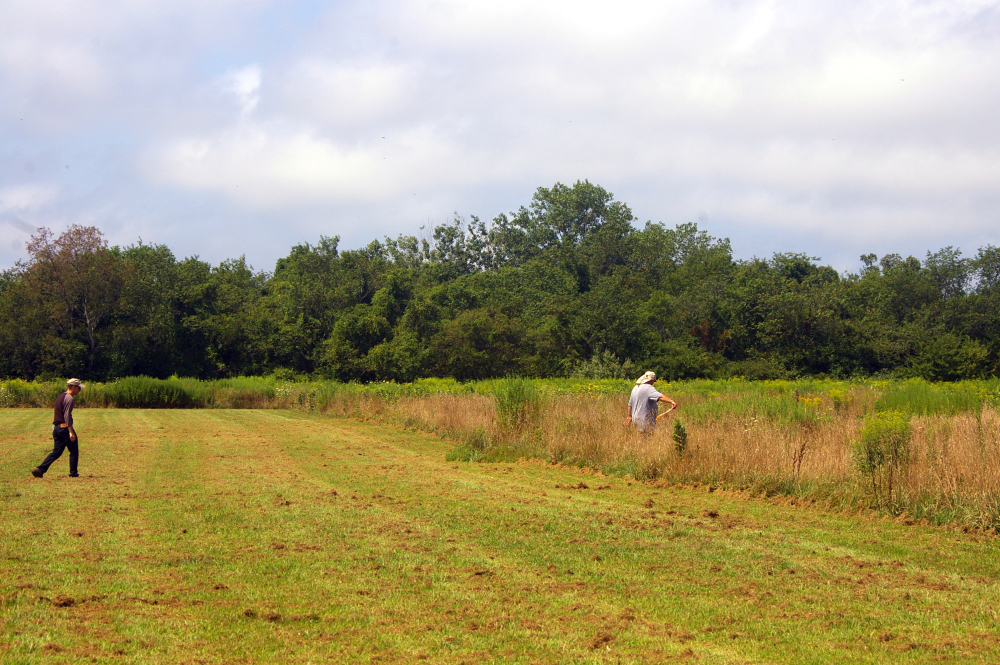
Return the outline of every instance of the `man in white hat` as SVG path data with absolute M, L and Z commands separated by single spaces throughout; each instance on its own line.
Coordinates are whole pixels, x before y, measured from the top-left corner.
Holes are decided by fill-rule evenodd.
M 671 410 L 677 407 L 676 402 L 667 396 L 660 393 L 652 386 L 656 379 L 655 372 L 648 371 L 636 380 L 636 384 L 632 390 L 628 404 L 629 414 L 625 422 L 626 426 L 634 423 L 640 432 L 652 432 L 655 427 L 658 409 L 658 402 L 665 402 L 671 404 Z
M 67 390 L 57 397 L 54 405 L 53 430 L 54 448 L 38 467 L 32 470 L 32 475 L 37 478 L 42 478 L 52 463 L 58 459 L 66 448 L 70 450 L 69 463 L 70 477 L 78 477 L 78 467 L 79 451 L 77 435 L 73 426 L 73 419 L 72 414 L 74 403 L 74 397 L 84 388 L 84 384 L 78 379 L 72 378 L 67 381 Z

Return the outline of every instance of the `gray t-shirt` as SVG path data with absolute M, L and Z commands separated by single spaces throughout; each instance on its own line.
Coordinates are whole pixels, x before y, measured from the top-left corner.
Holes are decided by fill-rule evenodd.
M 54 415 L 53 424 L 58 425 L 63 422 L 71 428 L 73 425 L 72 413 L 74 402 L 74 397 L 67 391 L 60 394 L 57 398 L 54 405 Z
M 655 426 L 656 418 L 658 411 L 658 400 L 661 394 L 649 383 L 635 386 L 632 390 L 629 401 L 629 408 L 633 423 L 641 431 Z

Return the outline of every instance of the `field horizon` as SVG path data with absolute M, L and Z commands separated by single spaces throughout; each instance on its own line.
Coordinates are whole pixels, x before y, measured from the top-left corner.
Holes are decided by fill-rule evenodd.
M 1000 658 L 995 602 L 1000 571 L 995 537 L 824 510 L 787 497 L 769 500 L 709 488 L 647 483 L 534 460 L 505 463 L 447 462 L 454 443 L 426 433 L 289 410 L 150 410 L 84 409 L 77 412 L 82 478 L 67 478 L 65 455 L 42 481 L 28 475 L 47 450 L 48 409 L 0 409 L 0 482 L 2 553 L 0 564 L 0 662 L 214 663 L 221 662 L 551 662 L 850 663 L 995 662 Z

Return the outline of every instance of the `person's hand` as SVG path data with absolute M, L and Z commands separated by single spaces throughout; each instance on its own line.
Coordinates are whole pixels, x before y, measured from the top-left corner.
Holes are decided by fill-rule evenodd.
M 77 437 L 75 433 L 75 432 L 71 430 L 69 436 L 70 440 L 76 443 Z
M 628 416 L 625 421 L 624 424 L 626 427 L 631 425 L 632 421 L 632 417 L 630 416 Z

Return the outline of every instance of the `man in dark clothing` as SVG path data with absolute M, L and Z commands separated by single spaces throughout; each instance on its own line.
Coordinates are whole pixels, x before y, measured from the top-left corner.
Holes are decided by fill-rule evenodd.
M 78 465 L 79 451 L 77 435 L 73 426 L 72 414 L 75 396 L 81 391 L 84 385 L 79 379 L 72 378 L 67 381 L 67 390 L 58 396 L 54 404 L 53 429 L 54 448 L 39 466 L 31 471 L 34 477 L 41 479 L 52 463 L 58 459 L 67 447 L 70 452 L 69 462 L 70 468 L 70 477 L 78 477 Z

